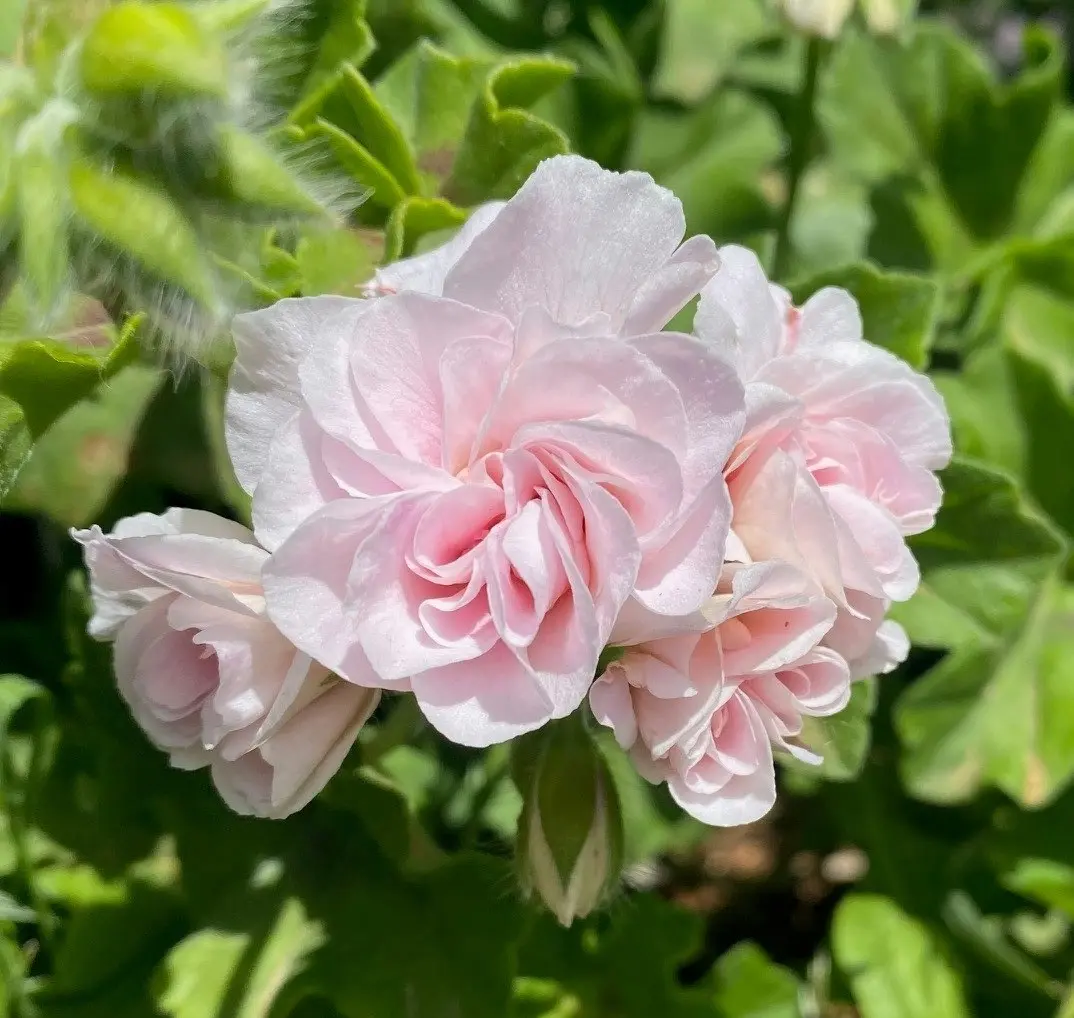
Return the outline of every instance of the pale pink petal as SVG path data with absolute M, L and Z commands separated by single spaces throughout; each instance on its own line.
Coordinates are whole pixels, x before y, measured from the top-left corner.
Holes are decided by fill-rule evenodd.
M 738 368 L 744 380 L 749 381 L 756 375 L 761 366 L 776 355 L 780 347 L 783 328 L 782 310 L 770 293 L 768 281 L 755 254 L 744 247 L 727 246 L 720 249 L 721 267 L 702 292 L 693 328 L 700 338 L 713 344 L 717 351 Z M 734 328 L 728 328 L 728 318 Z
M 225 802 L 237 813 L 279 819 L 287 816 L 306 806 L 337 771 L 354 743 L 359 731 L 379 702 L 380 692 L 337 682 L 291 718 L 258 747 L 238 757 L 218 756 L 212 766 L 213 781 Z
M 499 312 L 516 321 L 527 307 L 541 305 L 557 322 L 572 326 L 602 311 L 610 316 L 613 331 L 618 332 L 630 315 L 639 292 L 675 254 L 686 227 L 681 205 L 670 192 L 656 185 L 648 175 L 636 172 L 616 174 L 578 156 L 560 156 L 544 161 L 448 274 L 443 294 L 477 307 Z M 651 315 L 662 302 L 652 293 L 645 296 Z M 681 280 L 672 278 L 669 287 L 678 297 Z
M 296 646 L 353 682 L 391 687 L 424 670 L 473 658 L 477 652 L 470 640 L 448 648 L 429 638 L 420 622 L 419 609 L 423 601 L 450 593 L 450 589 L 419 577 L 405 565 L 422 512 L 434 502 L 436 495 L 423 494 L 334 502 L 307 521 L 275 552 L 265 571 L 264 582 L 269 615 Z M 381 681 L 371 682 L 361 669 L 367 662 Z M 357 675 L 351 671 L 357 661 Z
M 263 469 L 275 431 L 299 409 L 301 402 L 298 380 L 298 365 L 310 347 L 328 345 L 335 337 L 352 335 L 360 317 L 368 310 L 369 302 L 334 296 L 283 300 L 268 308 L 237 316 L 233 324 L 236 355 L 229 379 L 226 413 L 226 439 L 233 466 L 240 482 L 248 493 L 252 493 Z
M 371 295 L 380 296 L 410 291 L 439 296 L 443 293 L 444 282 L 448 273 L 469 248 L 475 238 L 489 226 L 504 207 L 505 202 L 490 202 L 476 208 L 452 239 L 431 251 L 398 261 L 378 269 L 369 290 Z
M 642 285 L 634 300 L 622 331 L 626 335 L 642 335 L 662 328 L 703 289 L 719 268 L 720 260 L 715 244 L 708 236 L 694 236 L 682 244 L 671 258 L 648 280 Z
M 829 286 L 817 292 L 800 309 L 794 349 L 804 351 L 823 348 L 839 343 L 856 343 L 862 341 L 863 329 L 861 314 L 857 303 L 847 291 Z
M 445 736 L 460 745 L 482 747 L 507 740 L 538 728 L 552 718 L 554 709 L 529 670 L 504 644 L 500 643 L 476 660 L 428 670 L 414 676 L 413 687 L 416 698 L 426 718 Z

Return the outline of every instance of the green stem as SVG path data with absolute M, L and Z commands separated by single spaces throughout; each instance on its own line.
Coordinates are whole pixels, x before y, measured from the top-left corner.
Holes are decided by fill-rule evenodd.
M 798 99 L 798 107 L 790 130 L 790 149 L 787 168 L 787 194 L 779 222 L 773 259 L 773 275 L 778 281 L 784 277 L 788 269 L 791 250 L 791 228 L 805 172 L 811 161 L 816 122 L 816 96 L 820 70 L 828 43 L 823 39 L 811 37 L 807 45 L 803 80 Z

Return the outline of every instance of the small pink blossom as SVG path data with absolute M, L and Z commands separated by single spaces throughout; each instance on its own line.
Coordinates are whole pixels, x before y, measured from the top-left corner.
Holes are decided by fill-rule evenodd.
M 169 754 L 173 766 L 191 770 L 208 765 L 221 796 L 237 812 L 282 818 L 307 804 L 338 768 L 361 727 L 375 707 L 380 694 L 339 681 L 288 642 L 265 617 L 260 574 L 267 555 L 246 528 L 202 511 L 173 509 L 161 516 L 143 514 L 120 521 L 111 535 L 95 527 L 73 533 L 84 548 L 95 612 L 88 629 L 96 638 L 115 641 L 114 662 L 119 689 L 135 719 L 156 746 Z
M 882 623 L 890 602 L 909 599 L 919 583 L 919 569 L 905 539 L 931 527 L 943 493 L 935 475 L 951 458 L 950 428 L 943 402 L 930 381 L 893 355 L 864 341 L 858 307 L 847 292 L 829 287 L 816 294 L 799 310 L 791 306 L 788 294 L 768 282 L 755 256 L 744 248 L 722 248 L 723 268 L 703 291 L 695 324 L 696 333 L 735 363 L 746 385 L 747 424 L 726 471 L 734 505 L 734 534 L 752 560 L 783 559 L 812 574 L 842 611 L 830 643 L 851 660 L 856 675 L 874 667 L 887 671 L 906 655 L 906 638 L 894 623 Z
M 709 347 L 688 336 L 656 332 L 696 291 L 717 265 L 711 242 L 681 244 L 683 212 L 673 197 L 642 174 L 615 174 L 575 157 L 546 161 L 514 198 L 441 258 L 383 273 L 380 298 L 292 300 L 238 319 L 228 414 L 228 442 L 239 478 L 253 497 L 254 532 L 273 554 L 264 571 L 269 616 L 298 647 L 352 683 L 414 692 L 427 718 L 449 738 L 470 746 L 502 741 L 573 711 L 586 696 L 598 658 L 624 605 L 642 615 L 672 616 L 693 613 L 710 595 L 722 561 L 731 512 L 722 469 L 742 430 L 742 389 L 734 373 Z
M 844 708 L 849 697 L 850 675 L 843 657 L 820 644 L 835 619 L 836 609 L 808 577 L 784 563 L 769 562 L 745 566 L 727 565 L 714 598 L 704 609 L 713 626 L 704 633 L 678 635 L 627 648 L 621 659 L 611 664 L 591 689 L 589 702 L 598 721 L 612 729 L 621 747 L 628 750 L 640 773 L 652 782 L 666 782 L 675 801 L 694 817 L 721 827 L 751 822 L 766 814 L 776 800 L 773 747 L 815 763 L 819 758 L 795 742 L 805 716 L 829 716 Z

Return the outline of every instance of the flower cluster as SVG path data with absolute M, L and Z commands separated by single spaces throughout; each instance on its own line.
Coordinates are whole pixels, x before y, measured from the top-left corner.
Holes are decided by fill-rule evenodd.
M 885 617 L 891 602 L 911 596 L 919 573 L 904 538 L 930 526 L 942 496 L 935 475 L 951 454 L 947 414 L 928 380 L 864 339 L 857 306 L 845 291 L 823 290 L 799 309 L 767 279 L 753 254 L 697 236 L 687 241 L 681 204 L 643 173 L 614 174 L 576 156 L 543 163 L 512 200 L 480 208 L 451 243 L 381 270 L 362 299 L 296 298 L 238 318 L 227 408 L 227 443 L 237 476 L 252 498 L 252 529 L 189 510 L 123 520 L 113 533 L 81 531 L 95 599 L 94 635 L 114 641 L 119 688 L 148 736 L 181 767 L 209 766 L 223 798 L 240 811 L 280 817 L 306 804 L 338 766 L 383 691 L 413 696 L 427 720 L 449 739 L 472 747 L 504 742 L 588 705 L 650 780 L 665 782 L 683 809 L 711 824 L 756 820 L 775 801 L 774 751 L 817 759 L 799 740 L 804 717 L 832 715 L 846 704 L 854 678 L 891 670 L 907 653 L 905 633 Z M 663 329 L 700 294 L 693 336 Z M 598 663 L 609 646 L 615 661 L 598 676 Z

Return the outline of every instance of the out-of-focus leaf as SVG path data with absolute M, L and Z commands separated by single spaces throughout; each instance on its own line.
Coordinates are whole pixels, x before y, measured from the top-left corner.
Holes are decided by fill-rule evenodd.
M 743 239 L 747 234 L 770 226 L 771 208 L 763 187 L 764 174 L 777 162 L 784 145 L 776 118 L 763 104 L 739 91 L 723 91 L 709 103 L 688 112 L 648 109 L 641 114 L 628 162 L 653 174 L 657 181 L 670 188 L 682 201 L 689 231 L 708 233 L 722 240 Z
M 510 197 L 542 159 L 567 151 L 567 139 L 559 130 L 528 111 L 528 107 L 569 79 L 573 72 L 573 65 L 551 57 L 522 56 L 502 63 L 488 75 L 481 95 L 473 107 L 461 147 L 456 157 L 451 176 L 444 189 L 445 195 L 459 205 L 468 206 L 487 200 Z
M 0 12 L 0 58 L 6 59 L 14 54 L 23 26 L 23 20 L 27 5 L 27 0 L 12 0 L 3 12 Z
M 652 84 L 655 94 L 689 103 L 699 100 L 734 69 L 736 58 L 744 49 L 774 33 L 776 25 L 770 9 L 760 0 L 728 0 L 716 11 L 708 0 L 669 0 L 658 62 Z
M 35 438 L 40 437 L 55 420 L 71 406 L 91 393 L 96 387 L 133 361 L 137 354 L 137 321 L 132 321 L 112 347 L 101 354 L 72 348 L 53 340 L 0 341 L 0 393 L 17 402 L 23 409 L 28 427 Z
M 970 896 L 962 890 L 956 890 L 949 895 L 942 908 L 942 917 L 949 930 L 969 948 L 977 957 L 991 968 L 999 971 L 1043 995 L 1058 1000 L 1061 993 L 1061 986 L 1053 979 L 1010 940 L 1005 929 L 1002 917 L 984 915 Z
M 1004 339 L 1008 355 L 1009 375 L 1017 410 L 1009 426 L 1019 428 L 1024 435 L 1024 460 L 1022 474 L 1027 488 L 1042 508 L 1069 534 L 1074 534 L 1074 474 L 1069 469 L 1071 437 L 1074 433 L 1074 333 L 1067 332 L 1074 324 L 1074 304 L 1062 302 L 1040 289 L 1023 285 L 1011 294 L 1004 317 Z
M 1019 860 L 1011 871 L 1004 875 L 1003 884 L 1011 890 L 1034 900 L 1046 907 L 1058 909 L 1069 917 L 1074 918 L 1074 868 L 1052 860 L 1027 857 Z
M 717 962 L 710 977 L 716 986 L 714 994 L 717 1018 L 800 1018 L 799 993 L 799 981 L 792 972 L 773 963 L 761 948 L 751 943 L 742 943 L 726 953 Z
M 238 1018 L 268 1018 L 281 992 L 324 939 L 319 924 L 310 920 L 299 900 L 288 898 L 280 902 L 278 910 L 266 908 L 243 930 L 208 928 L 190 934 L 170 951 L 157 974 L 156 1001 L 161 1012 L 171 1018 L 201 1018 L 226 1012 Z
M 174 859 L 166 853 L 136 864 L 121 876 L 107 880 L 89 866 L 59 867 L 42 870 L 37 881 L 46 898 L 63 906 L 67 914 L 48 989 L 49 997 L 94 996 L 132 966 L 138 965 L 154 948 L 162 955 L 184 922 L 175 886 L 178 876 Z
M 930 278 L 900 273 L 886 272 L 867 262 L 821 273 L 791 287 L 796 302 L 800 304 L 822 287 L 833 286 L 847 289 L 857 301 L 862 313 L 865 338 L 870 342 L 889 350 L 918 369 L 923 369 L 927 363 L 934 336 L 938 306 L 938 287 Z
M 785 764 L 803 773 L 806 777 L 815 776 L 834 781 L 852 781 L 860 775 L 871 744 L 871 724 L 877 701 L 876 680 L 871 678 L 855 682 L 848 705 L 836 716 L 825 718 L 808 717 L 804 719 L 803 728 L 799 741 L 823 756 L 823 762 L 816 767 L 789 759 Z
M 907 629 L 914 643 L 935 648 L 972 650 L 995 645 L 1021 627 L 1039 590 L 1061 561 L 1065 548 L 1062 538 L 1047 521 L 1029 507 L 1015 483 L 1006 475 L 970 460 L 958 459 L 941 475 L 946 495 L 935 528 L 911 541 L 924 578 L 913 600 L 894 609 L 895 616 Z
M 1053 38 L 1035 31 L 1025 33 L 1026 64 L 1022 74 L 1009 83 L 999 84 L 976 49 L 950 29 L 922 22 L 912 31 L 908 45 L 897 45 L 850 33 L 839 46 L 822 89 L 820 117 L 838 160 L 875 184 L 905 173 L 918 180 L 951 209 L 971 235 L 983 240 L 997 236 L 1012 220 L 1021 183 L 1060 94 L 1062 55 Z M 930 220 L 926 205 L 917 209 L 919 221 L 936 254 L 941 256 L 943 223 Z
M 97 18 L 81 48 L 80 67 L 82 82 L 88 90 L 104 94 L 127 91 L 140 92 L 164 91 L 181 95 L 204 95 L 224 97 L 228 87 L 226 55 L 218 38 L 205 31 L 194 16 L 182 5 L 167 2 L 151 3 L 140 0 L 124 0 L 108 9 Z
M 862 1018 L 969 1018 L 970 1013 L 959 976 L 940 949 L 933 936 L 919 923 L 905 914 L 891 900 L 871 895 L 852 895 L 842 901 L 835 913 L 832 935 L 835 961 L 848 980 Z
M 597 740 L 606 758 L 619 798 L 623 818 L 624 836 L 623 857 L 626 864 L 647 860 L 678 847 L 686 846 L 704 836 L 707 829 L 684 813 L 671 799 L 663 787 L 655 787 L 643 779 L 609 733 L 601 732 Z
M 956 447 L 961 454 L 997 467 L 1016 477 L 1022 475 L 1026 456 L 1024 427 L 1019 419 L 1010 377 L 1010 364 L 1005 352 L 999 345 L 988 344 L 971 354 L 963 363 L 960 371 L 933 372 L 932 378 L 944 399 L 951 418 Z
M 10 509 L 43 513 L 63 526 L 83 526 L 94 520 L 128 469 L 130 448 L 146 407 L 161 383 L 161 372 L 148 366 L 130 365 L 101 385 L 91 397 L 81 400 L 65 412 L 36 443 L 33 454 L 22 471 L 7 503 Z
M 1074 628 L 1074 590 L 1061 585 L 1053 576 L 1065 552 L 1064 542 L 1048 523 L 1025 507 L 1014 484 L 1002 475 L 962 460 L 945 472 L 946 500 L 935 529 L 913 541 L 924 574 L 920 593 L 897 613 L 919 645 L 948 648 L 952 653 L 906 691 L 896 709 L 896 725 L 905 747 L 903 775 L 914 794 L 934 802 L 957 802 L 971 797 L 983 783 L 996 785 L 1027 807 L 1038 807 L 1049 801 L 1074 774 Z
M 650 895 L 639 895 L 617 905 L 606 924 L 575 925 L 568 931 L 560 930 L 548 915 L 534 923 L 520 953 L 520 971 L 529 979 L 541 981 L 548 997 L 553 985 L 559 987 L 560 999 L 572 1002 L 577 1015 L 615 1015 L 624 1018 L 706 1018 L 713 1014 L 712 987 L 705 985 L 686 988 L 677 980 L 677 969 L 697 951 L 701 928 L 699 917 Z M 572 1010 L 564 1005 L 563 1012 L 569 1016 Z
M 32 438 L 21 407 L 8 397 L 0 394 L 0 504 L 4 501 L 18 474 L 29 457 L 32 444 Z
M 405 880 L 382 856 L 358 825 L 339 825 L 324 836 L 315 857 L 303 848 L 302 899 L 311 921 L 322 923 L 326 941 L 310 961 L 307 972 L 310 983 L 319 987 L 346 1018 L 394 1018 L 407 1014 L 458 1014 L 473 1018 L 501 1018 L 508 1011 L 516 941 L 520 934 L 520 908 L 505 891 L 508 872 L 500 862 L 461 855 L 425 876 Z

